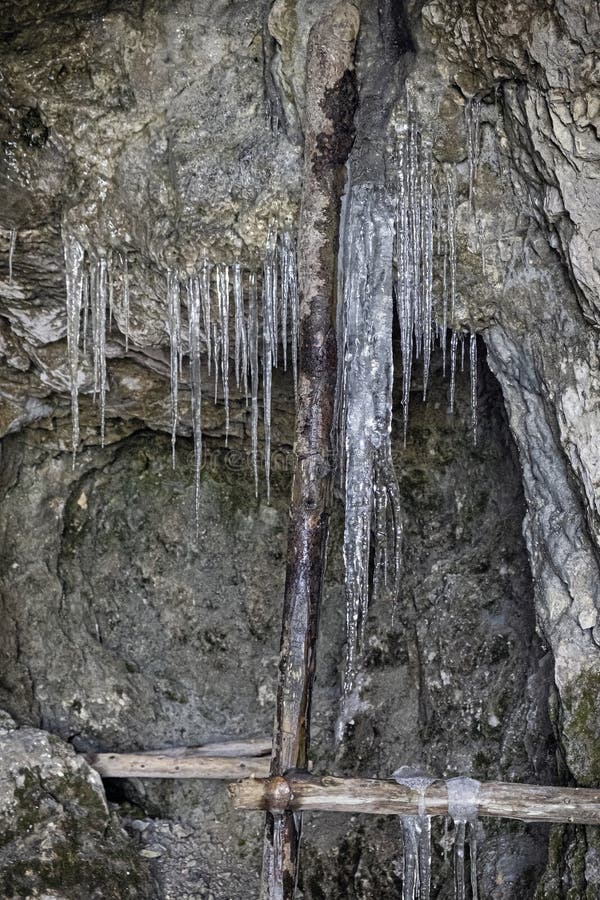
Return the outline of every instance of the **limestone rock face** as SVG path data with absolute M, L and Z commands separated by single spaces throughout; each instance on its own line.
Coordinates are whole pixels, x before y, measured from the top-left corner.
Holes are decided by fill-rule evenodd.
M 287 455 L 292 442 L 293 390 L 290 377 L 274 376 L 273 444 L 279 454 L 272 505 L 254 501 L 248 454 L 250 411 L 232 387 L 231 440 L 224 452 L 224 408 L 206 401 L 202 414 L 212 460 L 203 482 L 201 543 L 194 541 L 188 384 L 181 384 L 180 467 L 169 470 L 169 420 L 166 273 L 173 266 L 183 277 L 206 258 L 260 269 L 269 226 L 295 229 L 300 199 L 306 36 L 329 0 L 178 0 L 174 3 L 89 0 L 3 2 L 0 45 L 0 372 L 2 610 L 0 703 L 18 720 L 57 733 L 83 749 L 157 746 L 270 728 L 284 558 Z M 488 778 L 572 779 L 583 785 L 600 782 L 600 265 L 597 251 L 600 204 L 599 10 L 594 2 L 517 0 L 388 2 L 363 5 L 357 68 L 360 97 L 353 174 L 368 182 L 391 177 L 395 135 L 407 126 L 406 85 L 433 156 L 439 187 L 452 175 L 457 201 L 456 327 L 480 333 L 495 380 L 481 368 L 479 449 L 468 444 L 468 395 L 463 384 L 456 434 L 447 423 L 445 388 L 434 388 L 430 408 L 418 408 L 415 383 L 408 450 L 394 435 L 396 461 L 408 515 L 402 605 L 392 625 L 390 609 L 373 609 L 365 707 L 340 752 L 331 745 L 344 644 L 339 534 L 334 533 L 315 710 L 315 754 L 324 768 L 384 776 L 404 761 Z M 256 891 L 260 820 L 240 825 L 215 788 L 137 783 L 114 790 L 156 860 L 163 897 L 243 897 Z M 108 342 L 107 448 L 101 450 L 90 363 L 83 365 L 81 397 L 82 456 L 71 468 L 62 226 L 75 233 L 90 255 L 128 256 L 131 274 L 130 347 L 125 351 L 123 302 L 118 290 Z M 547 875 L 544 836 L 530 830 L 517 834 L 489 828 L 481 865 L 488 896 L 564 898 L 596 896 L 599 852 L 593 835 L 557 829 L 550 838 Z M 334 817 L 316 817 L 307 832 L 304 897 L 398 897 L 395 823 L 341 823 Z M 10 758 L 46 753 L 73 761 L 40 733 L 21 729 L 4 734 Z M 470 205 L 468 126 L 479 108 L 479 156 Z M 10 854 L 29 861 L 27 842 L 11 837 Z M 175 834 L 167 817 L 186 818 L 189 836 Z M 49 879 L 31 896 L 63 896 Z M 475 698 L 459 682 L 466 657 Z M 86 813 L 78 841 L 98 827 Z M 97 782 L 98 820 L 107 821 Z M 446 871 L 436 874 L 441 898 Z
M 0 892 L 5 899 L 42 897 L 54 900 L 98 900 L 108 898 L 158 897 L 155 884 L 142 858 L 138 857 L 130 840 L 109 812 L 100 778 L 72 749 L 55 736 L 27 727 L 18 728 L 5 713 L 0 720 Z

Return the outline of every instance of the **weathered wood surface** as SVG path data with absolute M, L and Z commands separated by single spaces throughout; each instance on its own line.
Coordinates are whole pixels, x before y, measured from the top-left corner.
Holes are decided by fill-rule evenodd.
M 291 501 L 276 716 L 271 773 L 278 776 L 293 768 L 306 768 L 309 744 L 311 695 L 315 669 L 317 636 L 332 488 L 332 456 L 331 437 L 337 371 L 335 321 L 339 216 L 344 183 L 344 168 L 354 139 L 353 122 L 357 99 L 353 58 L 360 22 L 359 10 L 350 2 L 339 2 L 312 27 L 307 48 L 304 168 L 298 240 L 299 324 L 300 346 L 295 435 L 295 463 Z M 269 811 L 266 824 L 261 897 L 270 900 L 292 900 L 295 891 L 300 833 L 300 818 L 287 811 L 275 817 Z
M 268 756 L 253 757 L 247 756 L 236 757 L 230 756 L 183 755 L 179 756 L 151 752 L 149 753 L 102 753 L 86 756 L 88 763 L 104 778 L 126 778 L 203 779 L 234 780 L 250 776 L 265 777 L 269 774 L 270 762 Z
M 253 738 L 241 740 L 230 740 L 189 747 L 178 747 L 131 753 L 101 753 L 83 754 L 85 759 L 103 778 L 196 778 L 234 780 L 249 776 L 266 777 L 270 770 L 269 758 L 272 746 L 271 738 Z
M 316 810 L 355 814 L 359 813 L 383 815 L 415 815 L 419 810 L 419 793 L 393 781 L 299 775 L 286 778 L 248 779 L 228 787 L 236 809 L 267 809 L 272 806 L 293 811 Z M 567 823 L 600 825 L 600 789 L 575 788 L 494 782 L 481 783 L 478 804 L 479 814 L 483 816 L 550 823 Z M 425 795 L 425 812 L 431 816 L 446 815 L 448 811 L 448 796 L 445 781 L 439 780 L 428 786 Z

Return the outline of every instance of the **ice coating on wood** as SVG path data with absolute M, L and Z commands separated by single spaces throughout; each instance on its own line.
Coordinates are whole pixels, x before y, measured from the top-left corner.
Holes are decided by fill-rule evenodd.
M 465 900 L 466 896 L 465 865 L 465 845 L 467 825 L 469 829 L 469 836 L 471 883 L 471 892 L 472 900 L 477 900 L 478 896 L 477 877 L 477 837 L 476 833 L 478 816 L 478 801 L 480 789 L 480 784 L 477 780 L 466 777 L 460 777 L 447 780 L 448 800 L 448 813 L 455 826 L 454 855 L 455 900 Z
M 391 458 L 391 436 L 393 369 L 392 338 L 393 303 L 392 298 L 392 261 L 394 245 L 394 208 L 385 190 L 377 185 L 363 184 L 350 188 L 346 199 L 347 215 L 341 237 L 342 257 L 343 307 L 339 340 L 343 363 L 341 378 L 343 396 L 338 399 L 340 453 L 346 508 L 343 547 L 345 570 L 347 640 L 343 707 L 352 707 L 351 697 L 356 691 L 361 652 L 364 648 L 369 596 L 369 571 L 372 523 L 376 509 L 376 483 L 378 496 L 377 505 L 380 516 L 388 509 L 393 522 L 393 580 L 398 578 L 399 559 L 396 547 L 400 540 L 401 521 L 397 484 Z
M 393 777 L 396 782 L 418 793 L 418 814 L 414 816 L 400 816 L 404 842 L 403 863 L 403 900 L 429 900 L 431 891 L 431 817 L 426 814 L 425 794 L 427 789 L 436 779 L 422 775 L 416 776 L 410 774 L 411 770 L 405 766 L 393 773 Z
M 77 451 L 79 443 L 79 412 L 78 403 L 79 381 L 79 347 L 80 325 L 83 296 L 84 268 L 84 249 L 75 237 L 63 229 L 63 240 L 66 280 L 67 340 L 72 422 L 72 446 L 74 457 Z

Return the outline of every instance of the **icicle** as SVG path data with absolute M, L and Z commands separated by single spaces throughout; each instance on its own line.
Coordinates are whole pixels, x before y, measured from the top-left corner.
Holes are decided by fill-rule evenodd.
M 468 164 L 469 176 L 469 206 L 472 212 L 475 213 L 475 188 L 479 161 L 480 141 L 479 137 L 480 125 L 481 101 L 470 97 L 465 105 L 465 121 L 467 141 Z
M 265 254 L 263 274 L 263 352 L 262 356 L 263 378 L 263 404 L 265 455 L 265 476 L 267 495 L 267 500 L 270 500 L 270 461 L 272 370 L 276 356 L 277 334 L 275 330 L 276 322 L 274 315 L 277 294 L 276 277 L 276 248 L 277 236 L 275 231 L 270 229 L 265 250 Z
M 454 412 L 455 395 L 456 375 L 457 352 L 458 340 L 458 332 L 452 329 L 450 347 L 450 413 Z
M 200 283 L 201 291 L 202 315 L 206 346 L 208 375 L 211 374 L 211 316 L 210 283 L 210 266 L 206 258 L 204 258 Z
M 448 252 L 450 271 L 450 315 L 451 323 L 455 322 L 454 321 L 456 292 L 456 201 L 454 180 L 452 174 L 448 171 L 446 184 L 447 196 L 447 234 Z
M 181 323 L 180 290 L 178 275 L 169 268 L 167 275 L 167 328 L 170 340 L 170 380 L 171 402 L 171 432 L 172 454 L 172 465 L 175 469 L 177 428 L 178 422 L 178 390 L 181 350 Z
M 469 827 L 470 845 L 471 885 L 472 900 L 478 900 L 477 875 L 477 844 L 476 833 L 478 817 L 478 799 L 480 788 L 480 783 L 473 779 L 464 777 L 450 779 L 446 782 L 448 791 L 448 813 L 454 822 L 455 830 L 454 854 L 455 900 L 465 900 L 466 893 L 465 872 L 465 841 L 467 824 Z
M 234 266 L 234 298 L 235 320 L 235 372 L 236 386 L 239 390 L 240 384 L 241 365 L 242 355 L 242 344 L 245 336 L 243 316 L 243 292 L 242 273 L 240 263 L 236 262 Z
M 472 426 L 473 442 L 476 447 L 477 444 L 477 427 L 478 423 L 477 412 L 477 345 L 476 334 L 471 331 L 469 343 L 470 377 L 471 408 Z
M 343 411 L 343 427 L 339 430 L 345 443 L 340 449 L 345 475 L 345 499 L 344 558 L 346 575 L 347 643 L 342 717 L 355 705 L 360 657 L 363 647 L 369 597 L 369 571 L 372 517 L 374 513 L 374 483 L 378 470 L 381 477 L 379 490 L 385 490 L 395 506 L 397 486 L 391 460 L 390 444 L 393 376 L 392 337 L 392 267 L 394 228 L 393 211 L 385 190 L 373 184 L 360 184 L 349 190 L 346 222 L 343 235 L 342 257 L 344 261 L 343 284 L 344 303 L 342 348 L 345 370 L 340 383 L 344 386 L 345 396 L 336 406 Z
M 405 774 L 411 770 L 403 767 L 394 773 L 392 777 L 401 784 L 418 793 L 419 799 L 417 816 L 400 816 L 404 839 L 404 857 L 403 900 L 429 900 L 431 891 L 431 817 L 426 814 L 425 796 L 428 786 L 436 780 L 425 776 L 413 776 Z
M 123 307 L 123 311 L 125 334 L 125 351 L 128 352 L 129 346 L 129 332 L 130 324 L 129 320 L 130 314 L 130 293 L 129 280 L 128 261 L 127 250 L 122 253 L 122 275 Z
M 114 312 L 114 282 L 113 275 L 112 252 L 109 252 L 107 259 L 107 273 L 108 295 L 108 330 L 111 334 Z
M 100 257 L 92 263 L 90 289 L 92 320 L 92 336 L 94 387 L 94 400 L 98 395 L 100 399 L 100 419 L 101 445 L 104 446 L 105 430 L 105 399 L 107 386 L 106 363 L 106 329 L 107 307 L 107 261 L 105 257 Z
M 83 248 L 76 238 L 63 230 L 63 241 L 66 276 L 67 341 L 69 366 L 69 375 L 71 398 L 73 466 L 79 443 L 79 413 L 78 402 L 79 380 L 79 337 L 83 290 L 84 271 L 83 267 L 84 259 L 84 252 Z
M 225 444 L 227 447 L 230 421 L 229 400 L 229 383 L 228 379 L 229 365 L 229 266 L 220 264 L 217 268 L 217 291 L 218 305 L 219 339 L 221 358 L 221 370 L 225 411 Z M 217 364 L 215 360 L 215 371 L 217 371 Z
M 201 352 L 200 348 L 201 334 L 200 326 L 201 318 L 201 301 L 199 281 L 195 276 L 188 279 L 188 289 L 189 347 L 192 421 L 194 444 L 195 474 L 194 491 L 196 533 L 199 534 L 200 498 L 200 481 L 202 461 L 202 430 L 201 407 Z
M 444 241 L 443 269 L 442 274 L 443 308 L 443 314 L 440 340 L 442 351 L 442 374 L 445 379 L 446 373 L 447 341 L 448 313 L 448 295 L 447 272 L 448 264 L 447 245 Z
M 220 352 L 220 337 L 217 325 L 215 321 L 212 328 L 213 338 L 213 346 L 214 368 L 215 377 L 214 396 L 214 403 L 217 404 L 218 400 L 218 384 L 219 374 Z
M 287 289 L 290 312 L 291 336 L 292 368 L 295 401 L 297 401 L 298 381 L 298 353 L 299 331 L 299 300 L 297 278 L 297 272 L 296 251 L 293 239 L 288 234 L 289 242 L 286 251 L 288 255 L 287 275 L 288 279 Z
M 82 329 L 83 333 L 82 338 L 82 353 L 85 358 L 87 352 L 88 322 L 90 311 L 90 279 L 89 272 L 84 269 L 83 276 L 83 297 L 82 301 L 83 313 L 83 322 Z
M 403 142 L 399 149 L 399 191 L 396 222 L 397 248 L 397 314 L 400 327 L 402 364 L 402 401 L 404 446 L 406 446 L 408 422 L 408 415 L 412 366 L 414 315 L 411 257 L 412 244 L 409 229 L 409 198 L 408 151 L 407 143 Z
M 10 232 L 9 245 L 8 265 L 9 271 L 9 284 L 12 285 L 13 281 L 13 264 L 14 254 L 16 246 L 17 236 L 17 230 L 12 228 Z
M 423 263 L 422 271 L 423 290 L 422 288 L 423 308 L 422 314 L 423 325 L 423 400 L 426 401 L 429 376 L 432 342 L 433 294 L 433 228 L 431 156 L 430 148 L 423 152 L 423 160 L 422 193 L 421 197 L 422 207 L 422 246 L 421 250 Z
M 250 272 L 249 280 L 248 335 L 248 345 L 250 372 L 251 411 L 251 436 L 252 458 L 255 487 L 255 494 L 258 498 L 258 393 L 259 373 L 258 350 L 258 311 L 256 273 Z
M 461 332 L 459 336 L 460 343 L 461 347 L 461 374 L 464 373 L 465 367 L 465 335 Z

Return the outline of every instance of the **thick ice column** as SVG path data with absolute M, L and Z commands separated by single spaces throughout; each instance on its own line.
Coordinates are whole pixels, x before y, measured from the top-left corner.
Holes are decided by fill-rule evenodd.
M 342 276 L 344 306 L 342 328 L 343 375 L 340 381 L 345 392 L 340 404 L 342 418 L 341 429 L 346 514 L 343 546 L 346 577 L 347 653 L 344 681 L 345 711 L 349 716 L 356 697 L 360 654 L 363 647 L 369 599 L 369 568 L 371 541 L 371 524 L 374 513 L 376 483 L 394 511 L 395 525 L 399 527 L 398 494 L 391 458 L 392 391 L 393 385 L 392 325 L 393 318 L 392 263 L 394 244 L 394 207 L 384 187 L 371 184 L 359 184 L 350 189 L 342 246 L 344 265 Z

